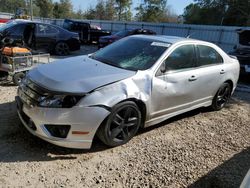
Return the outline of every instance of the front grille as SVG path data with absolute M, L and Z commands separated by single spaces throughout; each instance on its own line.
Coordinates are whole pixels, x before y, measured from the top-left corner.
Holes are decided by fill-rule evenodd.
M 26 104 L 30 106 L 34 106 L 38 105 L 42 98 L 48 96 L 48 92 L 44 89 L 33 82 L 29 79 L 25 78 L 21 84 L 20 85 L 18 89 L 18 94 L 22 101 Z

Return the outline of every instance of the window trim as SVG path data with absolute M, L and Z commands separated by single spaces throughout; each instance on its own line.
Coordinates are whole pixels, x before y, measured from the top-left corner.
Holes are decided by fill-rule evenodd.
M 202 68 L 216 66 L 221 65 L 225 63 L 225 61 L 222 55 L 214 48 L 208 45 L 202 44 L 195 44 L 196 51 L 197 57 L 197 68 Z M 210 48 L 211 48 L 217 52 L 217 54 L 219 54 L 220 58 L 221 56 L 222 61 L 221 63 L 209 64 L 205 65 L 201 65 L 199 64 L 200 58 L 200 51 L 198 46 L 204 46 Z
M 192 43 L 184 43 L 186 44 L 182 44 L 175 47 L 161 62 L 159 67 L 156 69 L 155 73 L 155 77 L 158 77 L 169 74 L 182 72 L 187 71 L 193 70 L 197 69 L 198 65 L 198 56 L 196 48 L 196 44 Z M 194 54 L 195 67 L 188 68 L 184 68 L 176 70 L 171 70 L 167 71 L 164 73 L 159 73 L 160 69 L 162 65 L 171 54 L 177 49 L 184 46 L 188 46 L 186 45 L 191 45 L 193 46 Z
M 36 26 L 36 32 L 35 32 L 38 36 L 53 35 L 58 34 L 60 32 L 59 29 L 52 25 L 48 24 L 41 23 L 37 23 Z M 45 32 L 45 33 L 38 32 L 39 28 L 39 25 L 44 25 L 50 27 L 51 27 L 57 31 L 58 32 L 53 33 L 49 33 Z

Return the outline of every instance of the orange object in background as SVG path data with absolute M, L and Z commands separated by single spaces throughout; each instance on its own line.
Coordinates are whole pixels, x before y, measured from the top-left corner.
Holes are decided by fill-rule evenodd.
M 31 51 L 26 48 L 16 47 L 4 47 L 4 50 L 3 48 L 2 53 L 4 55 L 11 56 L 15 57 L 13 56 L 18 56 L 31 55 Z

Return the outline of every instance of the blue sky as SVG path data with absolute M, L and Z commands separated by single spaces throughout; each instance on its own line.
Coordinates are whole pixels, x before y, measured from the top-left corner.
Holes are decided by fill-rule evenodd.
M 189 4 L 193 2 L 193 0 L 168 0 L 168 5 L 170 5 L 174 11 L 174 12 L 178 14 L 178 15 L 183 13 L 183 9 Z M 74 6 L 74 9 L 77 10 L 79 9 L 79 7 L 84 10 L 85 10 L 91 6 L 95 6 L 97 0 L 71 0 Z M 133 7 L 136 7 L 141 1 L 142 0 L 133 0 Z

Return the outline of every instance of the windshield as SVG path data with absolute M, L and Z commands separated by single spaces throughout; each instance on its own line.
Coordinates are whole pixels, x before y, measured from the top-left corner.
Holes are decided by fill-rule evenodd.
M 121 68 L 135 71 L 140 70 L 144 70 L 148 69 L 153 66 L 160 57 L 167 49 L 171 44 L 150 39 L 129 37 L 131 38 L 126 38 L 118 41 L 98 51 L 93 55 L 91 56 L 92 58 L 107 64 Z
M 17 24 L 17 22 L 13 21 L 11 21 L 5 24 L 0 27 L 0 32 L 5 30 Z
M 129 35 L 129 31 L 121 31 L 116 33 L 113 35 L 120 37 L 125 37 Z

